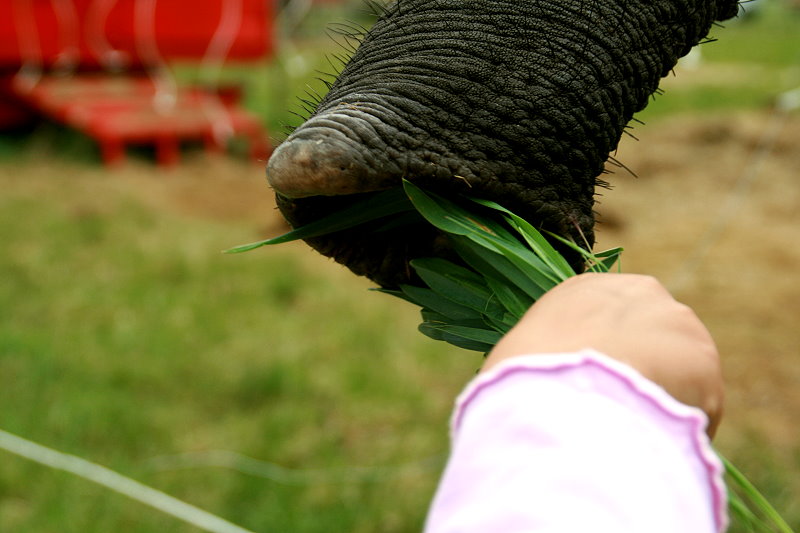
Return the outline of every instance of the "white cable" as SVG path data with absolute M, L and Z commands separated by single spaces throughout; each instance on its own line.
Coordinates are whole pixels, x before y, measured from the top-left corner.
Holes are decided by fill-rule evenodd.
M 76 69 L 80 61 L 79 34 L 79 27 L 80 25 L 76 8 L 72 0 L 50 0 L 57 20 L 60 48 L 53 66 L 55 70 L 70 73 Z
M 174 110 L 177 100 L 177 85 L 174 78 L 169 71 L 167 65 L 158 48 L 156 36 L 156 0 L 137 0 L 134 4 L 134 28 L 137 52 L 149 73 L 155 87 L 155 94 L 153 100 L 153 104 L 156 111 L 163 114 L 167 114 Z
M 130 60 L 126 52 L 116 49 L 111 45 L 106 36 L 106 23 L 109 15 L 117 0 L 94 0 L 89 6 L 86 13 L 87 18 L 85 35 L 88 48 L 97 58 L 101 65 L 111 71 L 121 71 L 126 67 Z
M 76 456 L 57 451 L 7 432 L 0 429 L 0 448 L 19 456 L 49 467 L 68 472 L 87 480 L 91 481 L 163 512 L 211 533 L 253 533 L 221 518 L 127 477 L 107 468 Z
M 39 37 L 32 0 L 15 0 L 13 11 L 17 37 L 22 63 L 12 82 L 16 89 L 25 93 L 30 92 L 40 80 L 42 75 L 42 53 L 39 41 Z
M 220 20 L 201 62 L 201 69 L 206 79 L 217 89 L 223 66 L 241 26 L 243 11 L 243 0 L 222 0 Z M 212 131 L 215 141 L 221 145 L 228 141 L 235 133 L 230 115 L 216 92 L 212 94 L 207 91 L 203 102 L 204 111 L 212 125 Z
M 301 486 L 358 482 L 381 482 L 389 478 L 394 478 L 422 471 L 439 471 L 447 457 L 444 453 L 434 455 L 401 464 L 372 466 L 348 466 L 311 469 L 293 469 L 274 463 L 253 458 L 229 450 L 207 450 L 209 451 L 185 453 L 177 455 L 156 457 L 149 460 L 148 464 L 158 471 L 203 468 L 224 468 L 259 477 L 281 484 Z
M 313 6 L 312 0 L 289 0 L 289 2 L 284 6 L 279 15 L 281 22 L 279 26 L 283 28 L 285 34 L 284 39 L 287 40 L 295 33 L 310 12 Z

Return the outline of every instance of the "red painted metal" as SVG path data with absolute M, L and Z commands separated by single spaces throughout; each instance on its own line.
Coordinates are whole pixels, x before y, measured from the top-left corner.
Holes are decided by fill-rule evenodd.
M 179 145 L 185 141 L 201 141 L 208 150 L 220 151 L 226 141 L 235 136 L 247 138 L 253 159 L 267 159 L 270 149 L 265 131 L 259 119 L 239 106 L 239 91 L 205 91 L 192 87 L 173 89 L 170 105 L 158 105 L 158 96 L 163 92 L 145 72 L 146 67 L 158 67 L 162 61 L 212 59 L 216 61 L 263 59 L 273 54 L 273 1 L 263 0 L 0 0 L 0 129 L 22 124 L 36 113 L 65 124 L 95 139 L 99 143 L 104 163 L 111 165 L 121 162 L 128 144 L 147 144 L 155 146 L 158 164 L 171 165 L 179 160 Z M 238 1 L 241 17 L 234 17 L 228 37 L 230 46 L 213 47 L 215 35 L 225 24 L 233 1 Z M 124 74 L 111 74 L 104 70 L 112 59 L 126 58 Z M 67 65 L 71 73 L 65 76 L 47 73 L 62 70 Z M 24 65 L 30 76 L 18 75 Z
M 229 137 L 220 137 L 218 130 L 221 126 L 228 129 L 231 137 L 244 137 L 248 142 L 253 160 L 266 161 L 271 150 L 267 140 L 267 134 L 258 117 L 240 108 L 237 91 L 229 91 L 222 96 L 195 88 L 180 88 L 177 93 L 174 104 L 161 111 L 156 105 L 157 88 L 152 79 L 142 75 L 111 76 L 102 73 L 74 75 L 66 78 L 46 76 L 22 96 L 29 105 L 46 116 L 80 131 L 98 142 L 103 160 L 108 165 L 115 165 L 123 161 L 126 145 L 141 144 L 156 146 L 157 163 L 167 166 L 178 163 L 180 143 L 186 141 L 201 141 L 208 151 L 221 151 Z
M 93 36 L 102 35 L 112 47 L 125 53 L 130 59 L 133 66 L 142 64 L 143 59 L 137 49 L 137 32 L 135 10 L 136 0 L 68 0 L 0 0 L 0 69 L 18 69 L 30 52 L 25 50 L 27 38 L 40 50 L 41 59 L 45 66 L 52 66 L 72 41 L 77 40 L 80 67 L 100 66 L 100 59 L 92 49 Z M 155 3 L 154 21 L 156 41 L 160 54 L 166 59 L 199 59 L 203 56 L 220 21 L 225 0 L 162 0 Z M 227 58 L 233 60 L 252 60 L 270 56 L 274 51 L 274 2 L 270 0 L 241 0 L 243 16 Z M 66 11 L 75 16 L 59 16 L 54 7 L 57 2 L 75 7 Z M 101 8 L 106 3 L 110 8 L 105 21 L 101 20 Z

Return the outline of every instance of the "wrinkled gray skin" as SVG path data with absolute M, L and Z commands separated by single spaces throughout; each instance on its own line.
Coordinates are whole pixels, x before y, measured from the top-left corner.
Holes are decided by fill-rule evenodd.
M 353 194 L 398 187 L 404 177 L 423 186 L 449 194 L 464 192 L 499 202 L 542 228 L 592 244 L 594 189 L 608 157 L 634 113 L 643 109 L 660 81 L 689 50 L 706 36 L 713 22 L 735 17 L 738 7 L 736 0 L 399 0 L 390 5 L 366 37 L 312 116 L 276 149 L 266 170 L 284 216 L 296 227 L 352 203 Z M 316 250 L 389 288 L 409 279 L 408 261 L 416 256 L 447 255 L 446 243 L 432 230 L 421 225 L 376 237 L 354 230 L 308 241 Z

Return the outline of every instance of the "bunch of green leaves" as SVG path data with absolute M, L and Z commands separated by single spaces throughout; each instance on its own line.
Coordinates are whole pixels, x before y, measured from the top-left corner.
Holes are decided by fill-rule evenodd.
M 438 257 L 413 259 L 410 264 L 424 285 L 402 285 L 398 291 L 378 289 L 421 306 L 423 321 L 419 329 L 425 335 L 470 350 L 488 352 L 538 298 L 562 281 L 576 274 L 568 262 L 530 223 L 494 202 L 464 196 L 457 202 L 422 189 L 407 180 L 403 187 L 378 193 L 334 214 L 275 238 L 233 248 L 229 252 L 243 252 L 263 246 L 316 237 L 371 223 L 373 232 L 402 224 L 426 220 L 446 235 L 453 249 L 461 260 L 460 264 Z M 583 256 L 590 271 L 609 272 L 623 251 L 618 248 L 594 254 L 566 239 L 549 234 Z
M 447 235 L 450 245 L 461 260 L 460 264 L 441 258 L 422 258 L 411 260 L 410 265 L 426 286 L 402 285 L 399 291 L 386 291 L 422 307 L 423 321 L 419 329 L 425 335 L 466 349 L 488 352 L 510 328 L 514 326 L 535 301 L 559 283 L 576 274 L 568 262 L 530 223 L 494 202 L 473 198 L 464 198 L 462 203 L 455 202 L 405 182 L 404 189 L 415 209 L 431 224 Z M 608 272 L 617 261 L 622 250 L 618 248 L 593 254 L 571 242 L 550 234 L 585 257 L 588 271 Z
M 234 254 L 264 246 L 317 237 L 362 225 L 366 231 L 379 231 L 425 220 L 442 232 L 461 261 L 457 263 L 440 257 L 418 258 L 409 262 L 423 284 L 401 286 L 399 290 L 378 289 L 420 306 L 423 320 L 418 329 L 426 336 L 466 349 L 487 353 L 513 327 L 536 300 L 576 272 L 540 231 L 525 220 L 495 202 L 468 197 L 452 200 L 422 189 L 405 180 L 402 187 L 370 195 L 347 208 L 276 238 L 237 247 L 227 251 Z M 769 532 L 794 533 L 783 518 L 735 466 L 723 457 L 729 488 L 729 507 L 735 524 L 747 532 L 756 533 Z M 548 232 L 549 237 L 578 253 L 585 260 L 585 271 L 610 272 L 617 264 L 623 249 L 615 248 L 595 254 L 571 241 Z

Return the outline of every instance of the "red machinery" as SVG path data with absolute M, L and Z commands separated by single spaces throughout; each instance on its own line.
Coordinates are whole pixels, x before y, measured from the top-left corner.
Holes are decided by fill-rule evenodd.
M 35 112 L 70 126 L 98 140 L 106 164 L 122 160 L 126 143 L 155 144 L 160 164 L 176 163 L 181 140 L 202 140 L 209 149 L 219 149 L 232 136 L 247 137 L 254 157 L 265 158 L 268 154 L 267 136 L 258 119 L 238 106 L 238 90 L 206 91 L 199 88 L 178 88 L 165 67 L 169 60 L 201 61 L 207 70 L 216 71 L 227 60 L 245 61 L 262 59 L 273 54 L 273 7 L 271 0 L 0 0 L 0 129 L 16 126 Z

